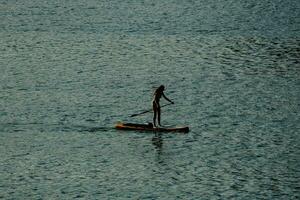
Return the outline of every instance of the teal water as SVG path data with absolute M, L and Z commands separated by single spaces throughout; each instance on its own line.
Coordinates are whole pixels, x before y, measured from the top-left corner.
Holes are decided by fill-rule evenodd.
M 106 1 L 87 0 L 65 1 L 20 1 L 2 0 L 0 7 L 0 199 L 299 199 L 299 188 L 300 72 L 299 1 L 288 0 L 256 1 L 245 2 L 236 0 L 224 1 Z M 142 123 L 152 121 L 151 113 L 132 118 L 128 116 L 151 108 L 152 91 L 162 83 L 166 86 L 165 94 L 176 103 L 163 108 L 162 125 L 188 125 L 191 130 L 188 134 L 168 134 L 156 135 L 152 133 L 116 131 L 113 127 L 116 122 L 121 121 Z

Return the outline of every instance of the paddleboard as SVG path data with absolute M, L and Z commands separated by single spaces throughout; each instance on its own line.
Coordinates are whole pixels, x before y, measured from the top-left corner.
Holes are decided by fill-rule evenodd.
M 133 130 L 144 131 L 161 132 L 181 132 L 185 133 L 189 132 L 189 127 L 185 126 L 165 127 L 153 127 L 152 123 L 146 124 L 127 123 L 124 123 L 120 122 L 115 125 L 116 130 L 117 129 L 122 130 Z

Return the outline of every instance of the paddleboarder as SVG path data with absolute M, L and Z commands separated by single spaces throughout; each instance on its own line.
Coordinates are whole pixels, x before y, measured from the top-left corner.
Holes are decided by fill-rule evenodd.
M 154 93 L 152 102 L 154 114 L 153 119 L 153 123 L 154 127 L 158 127 L 156 125 L 156 119 L 157 117 L 158 125 L 161 126 L 160 120 L 161 120 L 161 109 L 159 102 L 161 97 L 163 97 L 168 101 L 173 104 L 174 104 L 174 102 L 167 98 L 163 92 L 165 88 L 163 84 L 156 89 Z

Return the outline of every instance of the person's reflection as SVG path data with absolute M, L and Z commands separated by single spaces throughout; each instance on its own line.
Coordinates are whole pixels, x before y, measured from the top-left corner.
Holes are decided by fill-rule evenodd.
M 162 137 L 162 134 L 157 132 L 156 132 L 153 138 L 152 139 L 152 144 L 156 147 L 154 148 L 158 150 L 156 151 L 160 154 L 162 151 L 163 141 L 161 135 Z

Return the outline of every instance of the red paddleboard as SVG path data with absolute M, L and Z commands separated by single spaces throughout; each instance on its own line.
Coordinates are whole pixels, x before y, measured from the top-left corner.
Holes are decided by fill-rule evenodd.
M 181 132 L 185 133 L 189 132 L 189 127 L 185 126 L 165 127 L 153 127 L 152 123 L 146 124 L 127 123 L 124 123 L 120 122 L 115 125 L 116 130 L 117 129 L 122 130 L 131 130 L 144 131 L 161 132 Z

